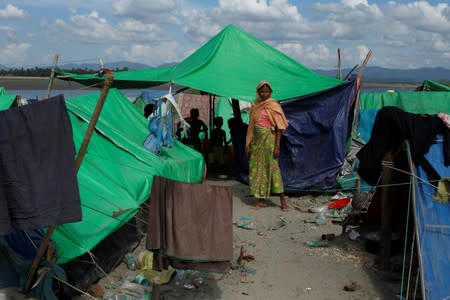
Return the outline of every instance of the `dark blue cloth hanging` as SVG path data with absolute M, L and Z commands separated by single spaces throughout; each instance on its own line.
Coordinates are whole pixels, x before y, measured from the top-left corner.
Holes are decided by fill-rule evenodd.
M 336 178 L 343 164 L 345 157 L 345 145 L 348 131 L 349 119 L 349 107 L 355 92 L 355 81 L 352 80 L 336 87 L 316 94 L 292 100 L 282 102 L 281 105 L 289 123 L 281 142 L 280 166 L 286 191 L 309 188 L 329 189 L 336 186 Z

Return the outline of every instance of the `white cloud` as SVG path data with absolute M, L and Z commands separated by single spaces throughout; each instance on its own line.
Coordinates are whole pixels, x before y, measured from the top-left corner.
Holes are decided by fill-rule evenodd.
M 22 43 L 18 44 L 14 43 L 10 43 L 4 47 L 0 48 L 0 63 L 2 64 L 6 64 L 10 65 L 12 61 L 13 62 L 18 63 L 23 63 L 26 61 L 27 55 L 27 51 L 31 46 L 30 44 L 26 43 Z
M 13 32 L 14 30 L 14 28 L 10 26 L 2 25 L 0 25 L 0 32 Z
M 179 56 L 181 46 L 178 42 L 174 41 L 167 41 L 159 44 L 150 46 L 145 44 L 135 44 L 129 47 L 113 46 L 106 50 L 108 57 L 111 61 L 120 60 L 125 60 L 144 63 L 153 66 L 158 66 L 164 63 L 168 63 L 181 61 L 184 57 Z
M 78 39 L 85 43 L 99 44 L 104 43 L 126 43 L 138 41 L 145 41 L 150 43 L 156 41 L 164 40 L 165 39 L 163 30 L 156 24 L 146 24 L 136 20 L 126 20 L 120 23 L 114 24 L 109 23 L 105 18 L 101 17 L 97 11 L 93 11 L 85 15 L 75 15 L 71 17 L 69 22 L 59 19 L 56 20 L 54 25 L 48 28 L 59 33 L 59 36 L 66 41 L 71 40 L 71 42 Z
M 257 33 L 259 37 L 265 40 L 279 41 L 297 40 L 306 34 L 311 34 L 312 30 L 306 19 L 299 13 L 298 8 L 287 0 L 219 0 L 219 6 L 209 9 L 196 9 L 182 12 L 186 22 L 182 29 L 188 37 L 195 41 L 204 41 L 210 38 L 226 25 L 232 23 L 240 26 L 251 33 Z
M 425 1 L 419 1 L 410 3 L 402 4 L 394 2 L 389 2 L 389 11 L 391 16 L 394 20 L 398 20 L 407 25 L 413 30 L 419 30 L 431 32 L 450 33 L 450 6 L 446 3 L 439 3 L 434 6 Z
M 4 9 L 0 9 L 0 18 L 13 19 L 21 19 L 26 17 L 26 13 L 21 9 L 11 4 L 7 4 Z
M 334 67 L 333 61 L 336 61 L 336 55 L 332 54 L 330 50 L 327 46 L 323 44 L 319 44 L 317 47 L 309 46 L 305 49 L 305 53 L 302 61 L 307 62 L 310 67 L 312 66 L 324 68 L 330 68 Z
M 174 14 L 177 12 L 177 5 L 176 0 L 154 0 L 150 1 L 146 0 L 121 0 L 117 1 L 114 1 L 112 6 L 116 16 L 130 18 L 140 20 L 145 23 L 153 22 L 168 23 L 179 24 L 178 20 Z
M 219 9 L 221 13 L 232 16 L 235 20 L 248 21 L 258 21 L 269 22 L 274 20 L 283 21 L 298 21 L 301 19 L 296 6 L 292 5 L 286 0 L 219 0 Z

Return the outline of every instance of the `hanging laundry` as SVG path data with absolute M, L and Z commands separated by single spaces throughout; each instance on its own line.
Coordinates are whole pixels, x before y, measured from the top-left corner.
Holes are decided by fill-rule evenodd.
M 157 269 L 167 268 L 169 264 L 175 268 L 220 271 L 228 271 L 233 255 L 232 220 L 232 196 L 231 187 L 215 186 L 204 184 L 191 184 L 179 182 L 155 176 L 153 181 L 150 201 L 147 243 L 147 249 L 154 251 L 159 259 L 155 259 Z
M 75 147 L 73 141 L 72 130 L 63 96 L 59 95 L 46 100 L 0 112 L 0 235 L 8 234 L 13 228 L 20 229 L 38 229 L 44 227 L 77 221 L 81 220 L 81 213 L 80 200 L 75 165 Z
M 442 134 L 444 138 L 444 162 L 446 166 L 450 165 L 450 130 L 437 115 L 421 115 L 406 112 L 396 107 L 391 107 L 387 106 L 379 110 L 376 116 L 369 141 L 356 155 L 360 162 L 358 170 L 359 175 L 370 185 L 376 185 L 382 170 L 382 162 L 384 155 L 390 151 L 396 151 L 406 139 L 410 143 L 412 159 L 415 164 L 419 165 L 424 169 L 428 176 L 428 180 L 439 180 L 440 176 L 427 160 L 424 156 L 434 142 L 438 133 Z

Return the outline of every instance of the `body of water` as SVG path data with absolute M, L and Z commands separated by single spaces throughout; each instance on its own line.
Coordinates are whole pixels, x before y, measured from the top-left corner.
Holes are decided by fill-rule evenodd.
M 47 98 L 47 89 L 8 89 L 7 91 L 12 94 L 16 94 L 28 99 L 43 99 Z M 51 90 L 51 96 L 62 94 L 66 98 L 76 97 L 102 91 L 99 89 L 69 89 L 57 90 Z M 415 91 L 413 87 L 396 87 L 391 86 L 389 87 L 383 87 L 363 88 L 361 92 L 370 93 L 375 93 L 384 92 L 388 90 L 393 90 L 401 92 Z M 129 99 L 133 100 L 142 93 L 143 89 L 123 89 L 122 91 Z
M 7 89 L 7 92 L 11 94 L 16 94 L 21 96 L 27 99 L 43 99 L 47 98 L 47 89 L 16 89 Z M 51 90 L 51 96 L 60 95 L 58 94 L 63 94 L 65 98 L 69 98 L 87 95 L 87 94 L 91 94 L 97 92 L 101 92 L 101 89 L 76 89 L 72 90 L 68 89 L 61 90 Z M 142 89 L 128 89 L 124 90 L 121 90 L 126 96 L 133 100 L 142 93 Z

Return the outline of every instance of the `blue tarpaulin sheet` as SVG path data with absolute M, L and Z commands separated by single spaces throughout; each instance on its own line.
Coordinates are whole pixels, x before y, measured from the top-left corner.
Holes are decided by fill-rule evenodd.
M 281 103 L 284 112 L 289 122 L 289 126 L 285 132 L 281 146 L 280 165 L 282 173 L 285 189 L 293 191 L 311 187 L 323 189 L 328 189 L 336 186 L 336 177 L 342 166 L 345 156 L 345 145 L 348 131 L 349 107 L 355 91 L 355 81 L 351 81 L 320 93 Z
M 428 184 L 426 172 L 421 168 L 417 166 L 416 171 L 418 177 L 426 181 L 416 180 L 415 220 L 418 236 L 418 242 L 421 271 L 425 291 L 426 299 L 430 300 L 439 299 L 450 299 L 450 277 L 447 273 L 450 268 L 450 203 L 441 204 L 431 198 L 436 193 L 436 189 Z M 450 178 L 450 167 L 444 167 L 443 146 L 442 142 L 432 145 L 429 151 L 426 155 L 426 158 L 443 178 Z

